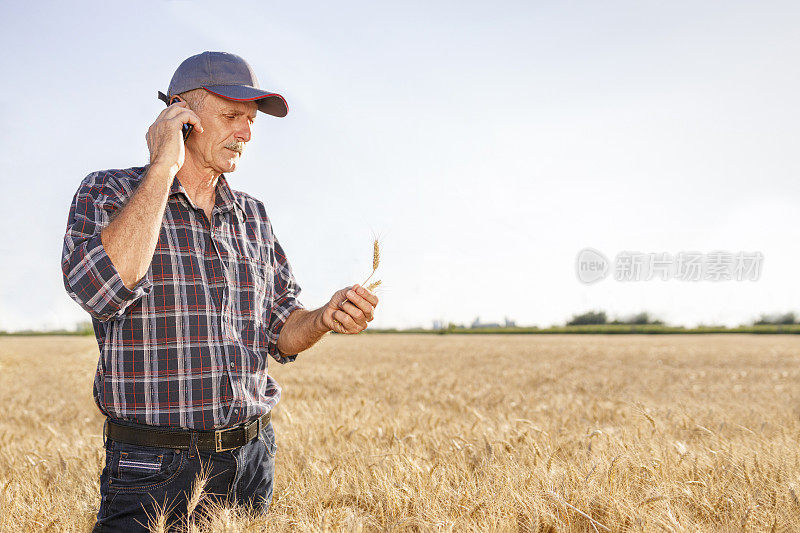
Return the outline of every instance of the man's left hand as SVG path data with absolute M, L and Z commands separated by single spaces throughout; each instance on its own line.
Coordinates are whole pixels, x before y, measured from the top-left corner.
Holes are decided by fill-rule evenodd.
M 374 319 L 374 311 L 379 301 L 377 296 L 360 285 L 354 285 L 337 291 L 328 303 L 323 312 L 322 320 L 325 327 L 338 333 L 349 334 L 356 334 L 367 328 L 367 323 Z

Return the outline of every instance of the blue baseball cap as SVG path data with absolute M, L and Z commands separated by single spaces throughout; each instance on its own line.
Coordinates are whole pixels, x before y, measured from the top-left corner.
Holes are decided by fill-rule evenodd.
M 173 76 L 166 95 L 159 91 L 157 96 L 168 104 L 172 96 L 194 89 L 203 88 L 209 92 L 226 99 L 236 101 L 256 101 L 259 111 L 278 117 L 285 117 L 288 112 L 288 106 L 284 98 L 279 94 L 261 90 L 254 71 L 244 59 L 237 55 L 229 53 L 204 51 L 206 52 L 189 57 L 180 64 Z

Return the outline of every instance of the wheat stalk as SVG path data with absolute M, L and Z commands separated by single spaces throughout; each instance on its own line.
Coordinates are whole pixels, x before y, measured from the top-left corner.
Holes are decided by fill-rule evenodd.
M 379 242 L 376 237 L 373 242 L 373 254 L 372 271 L 368 277 L 361 285 L 366 287 L 369 291 L 381 284 L 381 281 L 379 280 L 373 283 L 368 286 L 366 286 L 367 282 L 371 279 L 378 267 L 380 263 L 380 253 Z
M 190 492 L 187 496 L 187 513 L 185 517 L 186 523 L 185 528 L 180 529 L 185 533 L 197 533 L 199 530 L 196 525 L 195 512 L 200 504 L 206 499 L 205 488 L 209 480 L 211 468 L 210 459 L 208 463 L 203 463 L 202 458 L 200 461 L 200 469 L 191 486 Z M 158 519 L 163 522 L 162 512 L 158 514 Z M 157 530 L 164 533 L 166 532 L 163 528 Z
M 168 517 L 172 510 L 172 505 L 167 505 L 166 498 L 162 505 L 151 496 L 153 499 L 153 512 L 152 516 L 146 508 L 145 513 L 148 522 L 146 526 L 150 533 L 166 533 L 169 529 L 171 524 L 168 523 Z
M 379 266 L 380 262 L 380 250 L 378 238 L 373 239 L 373 252 L 372 271 L 366 280 L 360 285 L 371 292 L 373 290 L 381 284 L 381 280 L 377 280 L 367 285 L 367 283 L 372 277 Z M 335 319 L 333 319 L 334 324 L 339 326 L 343 329 L 345 328 Z
M 206 465 L 201 464 L 201 468 L 193 483 L 191 491 L 191 495 L 188 499 L 187 504 L 187 528 L 189 532 L 194 531 L 194 521 L 193 514 L 196 508 L 205 497 L 205 487 L 208 481 L 209 473 L 206 469 Z M 210 471 L 210 462 L 208 468 Z

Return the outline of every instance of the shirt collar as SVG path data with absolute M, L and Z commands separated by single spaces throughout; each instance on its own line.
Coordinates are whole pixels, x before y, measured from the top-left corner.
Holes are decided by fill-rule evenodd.
M 248 217 L 243 206 L 235 196 L 226 179 L 224 174 L 220 174 L 216 188 L 217 193 L 215 207 L 220 212 L 227 212 L 238 208 L 239 217 L 242 222 L 246 221 Z M 179 193 L 183 193 L 190 205 L 195 209 L 199 209 L 192 201 L 179 179 L 175 176 L 172 183 L 170 191 L 170 196 Z

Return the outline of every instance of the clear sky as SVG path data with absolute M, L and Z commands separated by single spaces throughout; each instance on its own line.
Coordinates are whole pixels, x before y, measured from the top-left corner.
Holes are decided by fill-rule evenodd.
M 604 309 L 614 316 L 648 310 L 669 322 L 739 324 L 764 313 L 800 311 L 798 233 L 800 110 L 800 8 L 796 2 L 169 2 L 30 2 L 5 2 L 0 9 L 2 85 L 0 103 L 0 156 L 4 164 L 0 202 L 0 329 L 68 327 L 89 317 L 64 292 L 59 259 L 69 206 L 80 180 L 93 170 L 143 165 L 149 160 L 144 134 L 164 105 L 156 98 L 182 59 L 207 49 L 241 54 L 256 70 L 262 87 L 285 95 L 291 111 L 283 120 L 261 114 L 239 169 L 228 177 L 232 186 L 262 199 L 302 288 L 301 301 L 310 308 L 324 304 L 335 290 L 363 280 L 370 271 L 372 234 L 383 240 L 381 304 L 373 326 L 429 326 L 433 319 L 501 321 L 507 315 L 521 324 L 550 325 L 590 309 Z M 759 251 L 765 256 L 759 281 L 602 281 L 588 286 L 579 282 L 575 270 L 576 254 L 589 246 L 613 258 L 618 252 Z

